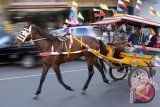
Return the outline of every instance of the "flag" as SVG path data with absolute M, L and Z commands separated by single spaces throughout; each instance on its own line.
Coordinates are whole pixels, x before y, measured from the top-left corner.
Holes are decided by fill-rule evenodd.
M 118 6 L 117 7 L 117 11 L 122 12 L 124 10 Z
M 84 18 L 80 12 L 79 11 L 78 17 L 83 20 L 84 20 Z
M 155 60 L 160 61 L 160 58 L 157 56 L 155 56 Z
M 103 4 L 100 4 L 100 8 L 104 7 L 103 6 Z
M 78 20 L 77 21 L 76 19 L 75 24 L 78 24 L 76 25 L 80 24 Z
M 149 50 L 147 48 L 144 44 L 142 47 L 142 50 L 147 51 Z
M 95 8 L 93 8 L 93 11 L 98 11 L 96 12 L 101 11 Z
M 160 17 L 160 12 L 157 12 L 156 15 Z
M 75 24 L 73 20 L 72 18 L 70 21 L 71 26 L 72 25 L 76 25 Z
M 130 2 L 130 0 L 125 0 L 126 2 Z
M 126 4 L 121 5 L 126 9 L 127 9 L 127 8 Z
M 95 18 L 96 17 L 100 17 L 101 15 L 97 13 L 94 13 Z
M 70 12 L 69 18 L 76 18 L 76 14 L 74 12 Z
M 145 56 L 144 52 L 141 50 L 140 49 L 140 54 L 141 56 Z
M 79 21 L 74 19 L 70 19 L 70 24 L 73 25 L 78 25 L 79 23 Z
M 142 4 L 142 1 L 141 0 L 137 0 L 137 4 Z
M 150 10 L 154 10 L 155 9 L 151 6 L 150 5 Z
M 102 6 L 102 9 L 107 10 L 109 10 L 108 5 L 107 7 L 104 3 Z
M 149 14 L 154 15 L 151 10 L 150 12 L 149 10 Z
M 64 23 L 63 28 L 66 29 L 67 27 L 66 23 L 65 25 Z
M 78 10 L 73 6 L 71 6 L 71 10 L 74 12 Z
M 125 3 L 121 0 L 118 0 L 118 4 L 122 5 L 126 10 L 127 8 L 127 7 Z
M 78 6 L 78 5 L 74 0 L 72 3 L 73 6 Z
M 141 8 L 136 4 L 135 8 L 139 10 Z
M 160 67 L 160 63 L 159 65 L 156 61 L 154 65 L 154 66 L 159 67 Z
M 151 6 L 150 7 L 150 11 L 154 14 L 156 14 L 157 13 L 155 9 Z
M 103 17 L 105 17 L 105 12 L 102 10 L 101 9 L 100 15 Z
M 66 18 L 65 23 L 68 23 L 69 25 L 69 20 L 67 19 Z
M 118 4 L 124 5 L 124 2 L 122 0 L 118 0 Z

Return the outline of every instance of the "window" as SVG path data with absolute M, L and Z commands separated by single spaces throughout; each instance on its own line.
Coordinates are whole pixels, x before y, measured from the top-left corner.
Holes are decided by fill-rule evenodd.
M 93 29 L 95 33 L 95 35 L 100 36 L 102 35 L 102 33 L 99 27 L 94 27 Z
M 10 37 L 9 36 L 5 36 L 1 38 L 0 41 L 0 45 L 2 45 L 9 44 L 10 40 Z
M 89 36 L 89 33 L 87 28 L 77 28 L 76 30 L 76 34 L 74 35 L 79 36 Z

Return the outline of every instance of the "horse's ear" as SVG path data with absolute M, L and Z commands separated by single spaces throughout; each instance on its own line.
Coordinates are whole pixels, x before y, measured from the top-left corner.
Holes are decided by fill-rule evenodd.
M 30 32 L 32 30 L 32 26 L 30 24 L 29 29 Z

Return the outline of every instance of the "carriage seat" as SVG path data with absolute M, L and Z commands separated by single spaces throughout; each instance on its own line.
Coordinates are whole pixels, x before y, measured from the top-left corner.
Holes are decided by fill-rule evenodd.
M 114 47 L 110 45 L 109 45 L 105 48 L 107 48 L 107 57 L 111 57 L 119 59 L 123 59 L 122 58 L 120 55 L 121 52 L 124 52 L 124 47 Z

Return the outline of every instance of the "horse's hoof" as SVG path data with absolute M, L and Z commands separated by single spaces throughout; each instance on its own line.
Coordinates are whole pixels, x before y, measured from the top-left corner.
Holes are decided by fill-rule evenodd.
M 70 91 L 74 91 L 75 90 L 71 88 Z
M 111 85 L 111 82 L 104 82 L 107 83 L 109 85 Z
M 38 95 L 35 94 L 33 97 L 33 99 L 38 99 Z
M 75 90 L 70 87 L 67 87 L 69 88 L 65 88 L 70 91 L 74 91 Z
M 86 90 L 82 90 L 81 94 L 85 95 L 86 94 Z
M 106 83 L 109 85 L 111 85 L 111 82 L 109 81 Z
M 111 85 L 111 82 L 108 80 L 104 80 L 104 82 L 110 85 Z

